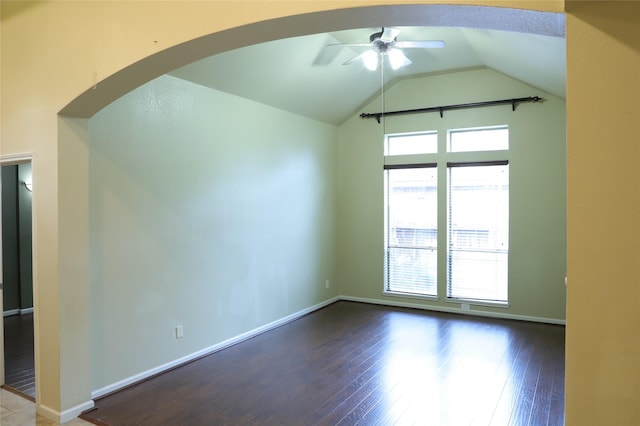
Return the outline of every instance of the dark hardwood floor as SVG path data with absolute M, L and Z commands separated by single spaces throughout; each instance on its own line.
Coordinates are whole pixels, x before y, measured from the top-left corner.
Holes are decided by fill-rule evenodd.
M 4 337 L 5 359 L 5 387 L 24 395 L 33 400 L 35 399 L 34 349 L 34 333 L 33 314 L 28 314 L 24 315 L 15 315 L 4 317 Z
M 96 408 L 84 415 L 83 419 L 106 425 L 371 425 L 411 424 L 426 425 L 562 425 L 564 421 L 564 327 L 551 325 L 446 314 L 341 301 L 288 324 L 96 401 Z

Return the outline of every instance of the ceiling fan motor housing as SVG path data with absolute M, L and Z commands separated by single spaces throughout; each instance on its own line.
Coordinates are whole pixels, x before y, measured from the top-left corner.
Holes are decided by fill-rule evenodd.
M 384 53 L 389 50 L 396 40 L 395 38 L 390 41 L 386 41 L 382 40 L 383 31 L 378 32 L 370 35 L 370 42 L 375 50 L 379 53 Z

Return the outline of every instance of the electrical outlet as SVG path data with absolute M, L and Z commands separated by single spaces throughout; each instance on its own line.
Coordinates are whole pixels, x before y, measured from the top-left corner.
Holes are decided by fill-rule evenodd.
M 183 326 L 181 325 L 179 325 L 175 327 L 175 331 L 176 339 L 184 338 L 183 337 Z
M 470 309 L 470 305 L 466 303 L 462 303 L 461 305 L 461 309 L 465 311 L 471 310 Z
M 325 281 L 325 287 L 328 288 L 330 287 L 330 283 L 328 279 Z

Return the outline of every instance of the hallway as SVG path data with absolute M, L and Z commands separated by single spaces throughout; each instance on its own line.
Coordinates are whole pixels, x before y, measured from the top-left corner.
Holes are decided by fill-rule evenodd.
M 35 400 L 34 346 L 34 335 L 33 314 L 4 316 L 4 337 L 5 359 L 5 385 Z

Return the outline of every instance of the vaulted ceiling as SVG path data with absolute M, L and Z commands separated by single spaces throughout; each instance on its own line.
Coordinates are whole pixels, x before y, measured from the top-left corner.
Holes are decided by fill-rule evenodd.
M 388 66 L 369 72 L 359 60 L 344 66 L 345 61 L 362 52 L 362 48 L 329 45 L 344 43 L 367 43 L 371 34 L 380 31 L 380 28 L 366 28 L 296 37 L 254 45 L 218 54 L 193 63 L 173 71 L 171 75 L 199 84 L 328 123 L 339 125 L 381 90 L 383 79 L 385 88 L 398 79 L 477 67 L 487 67 L 529 84 L 557 97 L 565 98 L 566 54 L 564 37 L 557 35 L 545 35 L 486 29 L 447 27 L 414 27 L 395 27 L 401 31 L 396 40 L 443 40 L 447 45 L 441 49 L 407 49 L 403 52 L 412 61 L 411 65 L 394 71 Z

